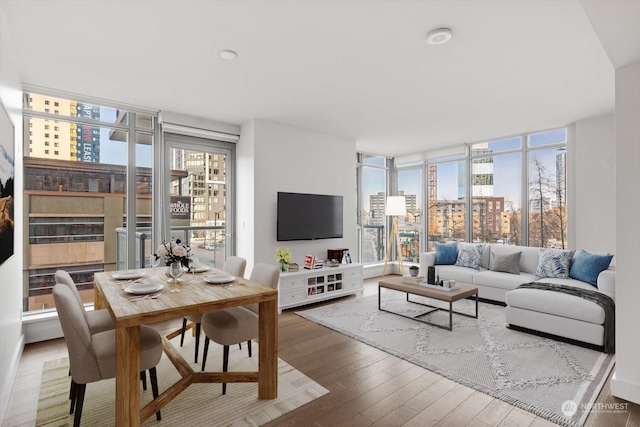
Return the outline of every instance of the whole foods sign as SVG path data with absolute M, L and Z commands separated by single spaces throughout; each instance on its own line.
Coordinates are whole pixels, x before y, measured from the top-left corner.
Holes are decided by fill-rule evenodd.
M 190 197 L 180 196 L 171 196 L 170 207 L 170 219 L 190 219 L 191 215 L 191 202 Z

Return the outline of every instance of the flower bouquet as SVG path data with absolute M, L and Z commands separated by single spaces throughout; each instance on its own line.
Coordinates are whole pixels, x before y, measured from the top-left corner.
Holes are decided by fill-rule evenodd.
M 287 271 L 287 267 L 289 263 L 291 260 L 291 252 L 289 248 L 286 248 L 282 249 L 278 247 L 276 250 L 275 257 L 276 261 L 278 261 L 280 265 L 280 269 L 283 273 Z
M 174 262 L 178 262 L 187 268 L 190 255 L 191 248 L 183 244 L 180 239 L 176 239 L 169 242 L 164 241 L 158 248 L 154 255 L 156 260 L 163 258 L 166 266 L 170 266 Z

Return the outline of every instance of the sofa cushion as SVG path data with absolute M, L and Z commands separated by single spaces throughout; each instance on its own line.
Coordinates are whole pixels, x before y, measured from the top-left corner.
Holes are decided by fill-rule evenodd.
M 557 284 L 576 287 L 578 288 L 599 291 L 598 289 L 594 289 L 594 287 L 587 283 L 582 281 L 570 278 L 542 278 L 536 277 L 536 282 Z
M 490 244 L 490 254 L 512 254 L 518 252 L 522 252 L 519 263 L 520 272 L 525 272 L 534 274 L 538 266 L 539 260 L 539 252 L 537 247 L 532 247 L 496 244 Z M 492 265 L 493 257 L 487 262 L 488 269 L 491 269 Z
M 567 250 L 547 249 L 539 248 L 539 263 L 535 275 L 539 277 L 568 278 L 570 269 L 571 261 L 575 252 L 574 250 Z
M 485 270 L 480 272 L 476 272 L 473 276 L 473 285 L 492 287 L 510 290 L 512 290 L 524 283 L 528 283 L 534 281 L 538 278 L 532 274 L 522 272 L 517 275 L 493 271 Z
M 482 255 L 485 244 L 483 243 L 479 244 L 471 243 L 460 243 L 458 246 L 458 255 L 456 260 L 455 265 L 460 266 L 467 267 L 475 269 L 480 269 Z
M 586 282 L 594 286 L 597 286 L 597 280 L 600 273 L 608 268 L 614 255 L 600 255 L 592 254 L 582 249 L 575 258 L 571 266 L 569 275 L 572 278 Z
M 603 324 L 605 316 L 604 309 L 597 304 L 577 296 L 550 291 L 537 289 L 516 289 L 506 293 L 505 299 L 508 306 L 542 313 L 546 313 L 567 318 L 598 324 Z
M 451 265 L 455 264 L 458 256 L 458 246 L 457 242 L 450 242 L 448 243 L 435 243 L 435 261 L 434 265 Z
M 502 272 L 513 274 L 520 274 L 519 263 L 522 251 L 511 254 L 502 254 L 492 253 L 492 264 L 490 269 L 491 271 Z
M 441 280 L 456 280 L 457 282 L 461 282 L 469 284 L 473 284 L 473 276 L 479 272 L 477 270 L 459 266 L 453 265 L 446 265 L 444 266 L 437 266 L 436 269 L 437 274 Z

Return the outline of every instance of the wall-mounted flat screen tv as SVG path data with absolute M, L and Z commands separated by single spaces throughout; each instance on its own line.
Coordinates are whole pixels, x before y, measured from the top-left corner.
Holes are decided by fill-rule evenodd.
M 343 196 L 278 192 L 277 207 L 277 241 L 309 240 L 339 238 L 343 238 Z

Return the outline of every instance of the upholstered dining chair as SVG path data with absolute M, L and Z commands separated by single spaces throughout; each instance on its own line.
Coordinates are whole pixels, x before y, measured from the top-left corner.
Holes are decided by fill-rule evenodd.
M 251 357 L 251 340 L 258 337 L 259 317 L 259 304 L 255 303 L 245 306 L 213 311 L 204 314 L 202 318 L 202 328 L 205 334 L 205 339 L 202 366 L 202 371 L 205 370 L 206 361 L 210 339 L 223 346 L 223 372 L 228 372 L 229 346 L 242 343 L 246 341 L 249 349 L 249 357 Z M 258 262 L 253 269 L 249 280 L 277 289 L 280 273 L 279 268 L 273 265 Z M 226 383 L 222 384 L 222 395 L 226 394 Z
M 77 301 L 83 312 L 84 317 L 92 334 L 109 330 L 114 329 L 115 325 L 107 309 L 102 309 L 90 311 L 86 311 L 76 285 L 74 281 L 68 272 L 64 270 L 57 270 L 55 273 L 55 282 L 58 284 L 63 284 L 69 287 Z
M 71 400 L 70 413 L 74 413 L 74 427 L 78 427 L 80 423 L 86 388 L 86 384 L 105 379 L 114 378 L 116 374 L 116 335 L 114 329 L 93 334 L 92 333 L 73 292 L 66 284 L 56 284 L 53 289 L 53 296 L 69 354 L 69 358 L 73 395 Z M 158 332 L 149 326 L 140 326 L 140 371 L 149 370 L 153 395 L 154 399 L 159 395 L 158 390 L 156 367 L 162 356 L 162 340 Z M 156 419 L 161 420 L 161 414 L 159 410 L 156 414 Z
M 198 363 L 199 344 L 201 332 L 202 313 L 198 314 L 190 315 L 183 318 L 180 345 L 182 347 L 184 342 L 185 332 L 186 332 L 187 322 L 191 322 L 195 323 L 195 350 L 194 363 Z M 222 269 L 225 272 L 237 277 L 243 277 L 245 272 L 246 264 L 246 259 L 236 256 L 231 256 L 226 259 Z

